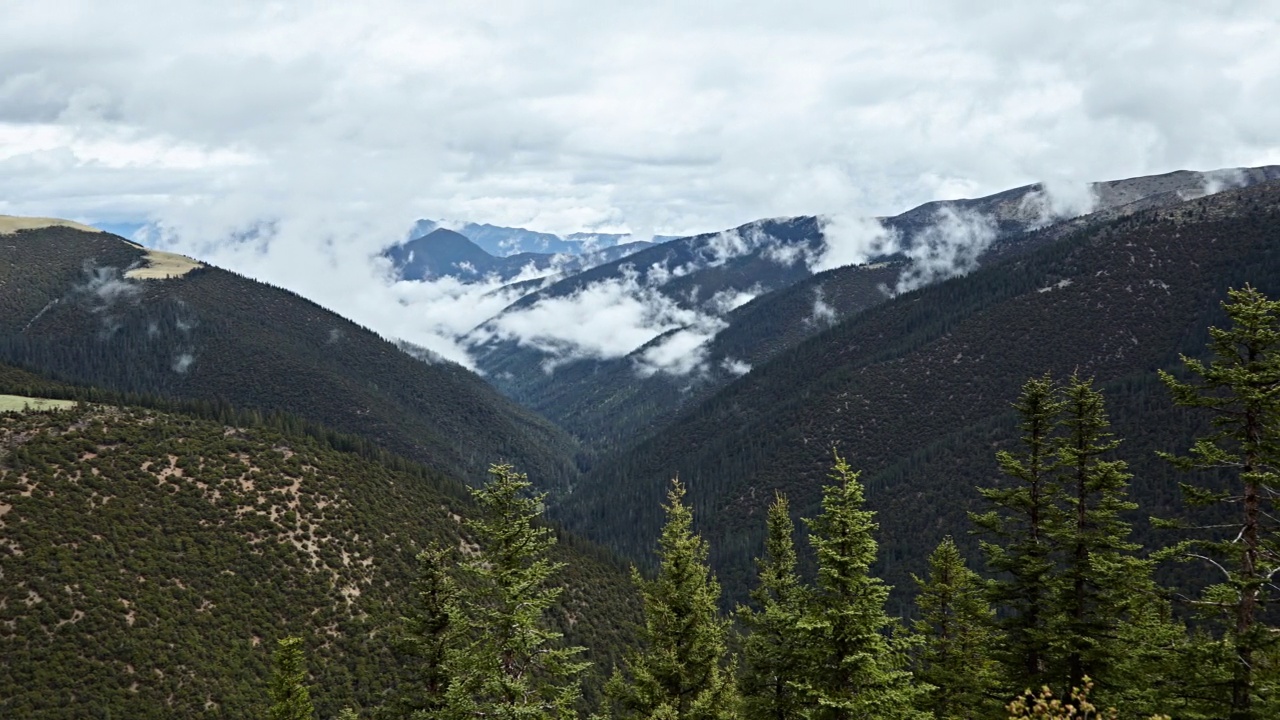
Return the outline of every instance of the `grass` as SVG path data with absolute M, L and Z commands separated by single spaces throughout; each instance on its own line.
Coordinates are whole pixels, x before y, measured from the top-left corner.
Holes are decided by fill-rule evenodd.
M 38 411 L 56 409 L 65 409 L 75 405 L 75 401 L 46 399 L 12 395 L 0 394 L 0 412 L 34 410 Z
M 56 226 L 64 226 L 87 232 L 100 233 L 101 230 L 77 222 L 53 218 L 9 216 L 0 214 L 0 235 L 12 234 L 22 230 L 28 230 Z
M 156 250 L 148 250 L 145 257 L 148 265 L 127 271 L 124 276 L 133 279 L 163 279 L 179 277 L 196 268 L 202 267 L 201 263 L 182 255 Z

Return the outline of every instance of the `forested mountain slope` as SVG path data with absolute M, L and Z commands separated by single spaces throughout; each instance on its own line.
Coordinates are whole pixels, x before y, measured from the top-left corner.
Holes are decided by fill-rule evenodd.
M 662 427 L 684 408 L 692 407 L 745 372 L 841 320 L 888 300 L 895 294 L 1034 249 L 1090 225 L 1110 221 L 1148 209 L 1175 205 L 1227 186 L 1246 186 L 1280 178 L 1280 165 L 1204 173 L 1188 171 L 1094 183 L 1079 208 L 1066 208 L 1040 185 L 1024 186 L 981 198 L 927 203 L 879 222 L 894 241 L 868 262 L 812 273 L 808 263 L 842 232 L 815 218 L 780 219 L 737 228 L 738 237 L 754 238 L 720 267 L 701 268 L 697 253 L 686 250 L 700 242 L 715 247 L 716 235 L 677 241 L 631 257 L 639 287 L 649 281 L 645 263 L 656 264 L 659 292 L 681 306 L 696 307 L 713 317 L 694 332 L 709 339 L 688 353 L 697 356 L 694 371 L 680 373 L 646 371 L 644 357 L 689 338 L 688 328 L 676 327 L 623 357 L 558 362 L 551 373 L 544 369 L 545 354 L 536 347 L 508 341 L 483 345 L 478 361 L 498 388 L 553 420 L 598 451 L 614 451 Z M 627 263 L 620 263 L 569 279 L 524 298 L 507 312 L 520 312 L 545 299 L 583 291 L 622 272 Z M 745 304 L 723 310 L 710 301 L 715 292 L 740 292 Z M 689 271 L 666 280 L 662 268 L 687 267 Z
M 313 696 L 322 717 L 334 717 L 342 706 L 375 707 L 395 684 L 401 661 L 393 647 L 396 625 L 417 570 L 415 555 L 428 541 L 468 550 L 462 520 L 474 511 L 458 484 L 427 471 L 398 469 L 337 450 L 314 439 L 145 410 L 87 405 L 57 413 L 0 413 L 0 651 L 0 717 L 265 717 L 268 665 L 277 638 L 302 635 L 312 660 Z M 624 643 L 637 611 L 625 571 L 590 547 L 565 536 L 555 550 L 567 589 L 551 619 L 605 671 Z M 26 383 L 34 379 L 4 370 L 0 383 Z
M 986 267 L 970 275 L 901 295 L 780 353 L 634 448 L 602 461 L 558 512 L 571 527 L 639 558 L 647 553 L 659 522 L 657 507 L 667 479 L 675 473 L 687 482 L 725 584 L 740 598 L 763 532 L 763 512 L 775 489 L 789 493 L 799 514 L 812 515 L 833 444 L 865 473 L 871 506 L 879 511 L 883 574 L 903 592 L 909 571 L 921 572 L 924 554 L 945 534 L 966 536 L 965 510 L 978 507 L 974 486 L 995 481 L 994 452 L 1014 435 L 1009 405 L 1025 378 L 1043 373 L 1094 375 L 1108 391 L 1117 432 L 1127 439 L 1120 452 L 1135 468 L 1134 492 L 1145 513 L 1175 510 L 1175 473 L 1153 455 L 1154 450 L 1181 450 L 1201 420 L 1172 408 L 1154 370 L 1176 367 L 1178 352 L 1201 353 L 1227 288 L 1250 282 L 1271 295 L 1280 292 L 1280 184 L 1269 183 L 1158 209 L 1095 226 Z
M 50 227 L 0 235 L 0 360 L 77 383 L 115 390 L 225 403 L 238 407 L 287 412 L 338 430 L 372 438 L 393 451 L 459 477 L 479 479 L 490 461 L 510 460 L 545 487 L 562 486 L 574 477 L 575 442 L 552 424 L 503 397 L 475 374 L 450 363 L 428 364 L 416 360 L 376 334 L 290 292 L 174 256 L 155 255 L 114 235 Z M 167 263 L 182 275 L 163 279 Z

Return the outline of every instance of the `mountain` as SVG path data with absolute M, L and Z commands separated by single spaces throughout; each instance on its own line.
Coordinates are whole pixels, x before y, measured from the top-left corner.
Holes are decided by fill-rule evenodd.
M 576 442 L 546 420 L 506 399 L 469 370 L 449 363 L 425 364 L 376 334 L 294 294 L 181 256 L 148 250 L 110 234 L 57 226 L 42 226 L 0 235 L 0 360 L 67 381 L 112 390 L 290 414 L 344 432 L 367 437 L 400 454 L 457 477 L 479 480 L 490 462 L 505 459 L 517 464 L 543 487 L 564 487 L 575 475 Z
M 418 550 L 434 541 L 465 550 L 472 544 L 462 522 L 476 511 L 459 484 L 414 464 L 381 462 L 263 424 L 232 424 L 136 408 L 86 404 L 62 412 L 0 413 L 0 585 L 0 716 L 12 718 L 264 716 L 270 658 L 277 639 L 293 634 L 305 638 L 313 696 L 321 717 L 335 717 L 343 706 L 371 708 L 409 668 L 393 648 L 394 630 L 410 595 Z M 553 558 L 565 564 L 560 576 L 568 587 L 550 621 L 599 665 L 588 683 L 593 690 L 626 643 L 639 611 L 624 568 L 593 548 L 562 534 Z M 48 381 L 0 366 L 0 393 Z
M 649 241 L 633 241 L 630 234 L 578 232 L 563 236 L 524 229 L 467 222 L 462 224 L 449 223 L 447 227 L 454 230 L 470 239 L 491 255 L 499 257 L 523 253 L 552 255 L 557 254 L 575 255 L 620 245 L 649 245 Z M 420 219 L 410 232 L 410 237 L 420 237 L 447 225 L 428 219 Z M 654 236 L 654 242 L 660 242 L 671 238 L 667 236 Z
M 895 295 L 1033 249 L 1094 223 L 1106 222 L 1151 208 L 1174 205 L 1225 187 L 1243 187 L 1280 178 L 1280 166 L 1258 168 L 1174 173 L 1095 183 L 1074 196 L 1032 184 L 981 198 L 927 203 L 895 216 L 857 224 L 810 217 L 760 221 L 723 233 L 675 240 L 531 292 L 469 335 L 478 366 L 502 392 L 558 423 L 595 450 L 613 451 L 646 435 L 751 369 L 845 318 L 886 301 Z M 663 318 L 641 344 L 608 357 L 594 356 L 529 334 L 527 318 L 553 314 L 552 308 L 596 302 L 620 293 L 639 299 L 649 317 Z
M 522 252 L 503 256 L 494 256 L 460 233 L 443 228 L 437 228 L 422 236 L 387 249 L 384 254 L 393 264 L 400 279 L 418 281 L 449 277 L 471 282 L 496 280 L 506 282 L 523 275 L 539 277 L 576 273 L 594 266 L 621 258 L 651 245 L 645 242 L 635 242 L 581 251 L 576 254 L 558 254 Z
M 1178 353 L 1203 354 L 1209 324 L 1225 322 L 1219 306 L 1227 288 L 1249 283 L 1274 296 L 1280 294 L 1280 182 L 1270 182 L 1082 225 L 1072 233 L 1053 226 L 1021 238 L 1022 251 L 1003 254 L 972 273 L 896 295 L 787 348 L 691 408 L 654 435 L 598 462 L 555 512 L 570 527 L 636 558 L 645 558 L 661 521 L 658 506 L 668 479 L 677 474 L 685 481 L 711 546 L 714 564 L 732 596 L 741 597 L 752 573 L 751 558 L 761 546 L 764 509 L 775 491 L 787 492 L 798 514 L 813 516 L 833 445 L 863 471 L 870 507 L 879 511 L 882 574 L 896 587 L 899 607 L 910 590 L 908 572 L 922 572 L 926 553 L 947 533 L 974 549 L 964 511 L 980 507 L 974 487 L 996 482 L 994 450 L 1009 446 L 1017 431 L 1009 406 L 1026 378 L 1046 372 L 1092 376 L 1105 388 L 1123 456 L 1135 472 L 1133 495 L 1141 503 L 1140 538 L 1152 540 L 1145 515 L 1177 513 L 1177 473 L 1154 455 L 1154 450 L 1181 451 L 1205 419 L 1173 408 L 1154 371 L 1179 367 Z

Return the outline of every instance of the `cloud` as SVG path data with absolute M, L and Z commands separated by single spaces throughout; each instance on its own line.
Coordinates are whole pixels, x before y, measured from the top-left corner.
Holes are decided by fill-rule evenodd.
M 1203 173 L 1203 194 L 1210 195 L 1226 190 L 1244 186 L 1247 180 L 1243 171 L 1237 168 L 1231 168 L 1211 171 Z
M 1021 204 L 1021 210 L 1028 215 L 1033 228 L 1042 227 L 1057 221 L 1078 217 L 1092 212 L 1096 209 L 1098 202 L 1097 192 L 1092 183 L 1077 181 L 1065 178 L 1058 178 L 1042 182 L 1039 188 L 1023 197 Z
M 728 324 L 715 318 L 702 318 L 699 324 L 679 329 L 643 350 L 634 358 L 637 374 L 644 378 L 660 373 L 676 376 L 686 376 L 707 371 L 707 343 Z
M 994 222 L 986 215 L 957 209 L 951 206 L 943 206 L 937 212 L 934 223 L 913 237 L 903 246 L 902 251 L 910 261 L 910 265 L 899 277 L 895 290 L 899 294 L 952 277 L 966 274 L 977 268 L 979 257 L 996 238 L 997 230 Z
M 873 223 L 844 219 L 893 215 L 928 200 L 980 195 L 1046 179 L 1047 213 L 1078 212 L 1084 182 L 1166 171 L 1280 163 L 1280 20 L 1262 0 L 1227 3 L 1009 3 L 908 0 L 897 4 L 740 2 L 731 14 L 700 4 L 630 4 L 564 0 L 537 5 L 506 0 L 466 4 L 378 0 L 362 3 L 212 4 L 183 0 L 52 0 L 13 4 L 0 25 L 0 213 L 55 216 L 102 223 L 154 222 L 165 230 L 152 242 L 299 292 L 391 337 L 403 337 L 468 363 L 456 336 L 496 313 L 515 295 L 494 282 L 397 285 L 373 257 L 421 217 L 449 217 L 547 231 L 686 235 L 740 225 L 755 218 L 825 214 L 826 250 L 812 257 L 785 245 L 770 250 L 773 261 L 825 269 L 863 260 L 887 239 Z M 711 258 L 730 257 L 753 238 L 725 233 L 707 247 Z M 926 252 L 920 268 L 965 271 L 963 252 L 947 262 Z M 645 320 L 646 332 L 685 326 L 684 319 Z
M 593 283 L 568 295 L 541 298 L 528 307 L 513 308 L 494 317 L 471 335 L 473 343 L 480 344 L 500 340 L 514 341 L 523 346 L 536 348 L 549 356 L 544 366 L 550 371 L 565 361 L 584 358 L 607 359 L 623 357 L 661 334 L 677 328 L 707 326 L 713 319 L 666 296 L 655 285 L 645 284 L 633 269 L 619 277 Z M 654 363 L 660 364 L 662 355 L 660 350 Z
M 818 252 L 809 254 L 806 259 L 809 269 L 815 273 L 842 266 L 864 263 L 876 255 L 892 253 L 899 240 L 897 232 L 885 227 L 877 218 L 861 217 L 839 214 L 820 218 L 820 225 L 823 238 L 822 248 Z
M 837 315 L 834 309 L 825 302 L 824 289 L 820 286 L 814 287 L 814 300 L 812 314 L 804 321 L 806 325 L 823 327 L 834 324 L 837 319 Z

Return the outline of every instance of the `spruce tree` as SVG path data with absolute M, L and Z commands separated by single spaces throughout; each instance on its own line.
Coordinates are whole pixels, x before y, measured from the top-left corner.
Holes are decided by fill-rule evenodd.
M 916 601 L 919 618 L 912 627 L 922 643 L 917 653 L 916 678 L 932 687 L 924 704 L 937 720 L 970 720 L 1000 716 L 1002 708 L 998 691 L 998 667 L 988 654 L 997 641 L 993 630 L 994 613 L 986 601 L 983 583 L 977 574 L 969 569 L 952 538 L 948 535 L 929 557 L 929 574 L 926 580 L 913 576 L 918 590 Z
M 1049 606 L 1048 584 L 1054 567 L 1049 536 L 1061 521 L 1057 485 L 1054 480 L 1055 452 L 1054 430 L 1061 405 L 1051 376 L 1028 379 L 1013 406 L 1020 418 L 1022 450 L 1017 454 L 1002 450 L 997 453 L 997 464 L 1009 480 L 997 487 L 979 489 L 979 493 L 996 508 L 982 514 L 970 514 L 978 532 L 988 538 L 981 543 L 989 569 L 998 577 L 988 585 L 991 605 L 1004 610 L 997 623 L 1004 639 L 997 654 L 1012 692 L 1041 687 L 1049 682 L 1047 663 L 1050 655 Z
M 271 704 L 267 716 L 269 720 L 313 720 L 314 711 L 306 681 L 307 673 L 302 639 L 298 637 L 287 637 L 279 640 L 273 658 L 272 674 L 269 691 Z
M 806 706 L 805 717 L 815 720 L 926 718 L 928 714 L 917 709 L 926 686 L 916 684 L 907 668 L 909 639 L 893 632 L 894 624 L 884 611 L 890 588 L 869 572 L 877 553 L 874 513 L 863 509 L 863 489 L 856 472 L 836 453 L 831 484 L 824 488 L 821 515 L 809 522 L 811 544 L 815 552 L 818 572 L 813 594 L 803 622 L 805 627 L 802 690 Z
M 547 613 L 562 591 L 549 580 L 563 565 L 547 558 L 555 539 L 550 529 L 537 523 L 545 495 L 526 496 L 531 483 L 508 464 L 490 467 L 491 482 L 471 492 L 481 512 L 480 518 L 466 521 L 480 548 L 459 567 L 466 577 L 459 584 L 469 589 L 465 602 L 455 605 L 460 612 L 452 613 L 449 622 L 458 622 L 459 644 L 446 658 L 452 676 L 445 694 L 446 704 L 442 718 L 550 719 L 575 717 L 580 693 L 579 676 L 588 664 L 575 659 L 583 648 L 561 646 L 561 634 L 547 629 Z
M 1280 487 L 1280 304 L 1251 287 L 1229 290 L 1229 302 L 1224 305 L 1231 327 L 1209 329 L 1212 358 L 1208 363 L 1184 356 L 1182 360 L 1195 381 L 1187 383 L 1162 370 L 1161 376 L 1177 405 L 1211 410 L 1214 432 L 1196 440 L 1187 456 L 1164 455 L 1182 469 L 1223 471 L 1231 477 L 1231 487 L 1225 491 L 1182 484 L 1188 505 L 1213 508 L 1211 517 L 1234 514 L 1227 529 L 1215 522 L 1188 529 L 1200 530 L 1200 535 L 1171 548 L 1168 555 L 1204 561 L 1220 580 L 1207 589 L 1196 605 L 1225 619 L 1224 639 L 1232 651 L 1230 717 L 1239 720 L 1253 719 L 1277 711 L 1275 679 L 1259 677 L 1259 669 L 1275 667 L 1276 629 L 1266 624 L 1265 607 L 1274 600 L 1273 582 L 1280 571 L 1280 539 L 1277 535 L 1275 503 Z M 1272 703 L 1268 709 L 1259 709 L 1259 702 Z
M 606 696 L 615 719 L 641 718 L 648 720 L 729 720 L 738 718 L 739 698 L 726 645 L 729 622 L 721 616 L 717 607 L 721 589 L 707 565 L 708 546 L 692 530 L 692 511 L 683 502 L 685 488 L 674 479 L 665 507 L 666 521 L 659 540 L 659 569 L 655 580 L 645 580 L 635 568 L 632 575 L 641 592 L 645 623 L 641 633 L 641 647 L 627 655 L 622 669 L 616 670 L 606 687 Z
M 440 545 L 434 545 L 418 554 L 419 574 L 413 583 L 408 613 L 402 619 L 402 628 L 398 646 L 401 653 L 408 658 L 408 676 L 400 685 L 394 705 L 397 717 L 423 720 L 439 717 L 446 705 L 446 696 L 452 677 L 448 654 L 457 640 L 455 617 L 460 612 L 457 606 L 459 591 L 450 571 L 456 560 L 456 552 Z
M 1062 434 L 1056 445 L 1058 480 L 1064 511 L 1061 522 L 1046 529 L 1045 533 L 1060 560 L 1061 570 L 1055 573 L 1048 626 L 1052 637 L 1055 687 L 1063 693 L 1083 686 L 1086 675 L 1098 682 L 1097 696 L 1110 699 L 1107 691 L 1112 690 L 1116 665 L 1134 649 L 1122 643 L 1122 630 L 1137 603 L 1142 602 L 1154 591 L 1149 564 L 1134 555 L 1140 546 L 1129 541 L 1130 525 L 1119 516 L 1138 507 L 1126 498 L 1130 475 L 1123 460 L 1107 459 L 1120 444 L 1111 434 L 1103 396 L 1090 381 L 1073 375 L 1061 390 Z
M 803 637 L 802 620 L 807 601 L 807 590 L 797 574 L 797 558 L 793 540 L 794 526 L 789 513 L 789 505 L 785 496 L 777 495 L 768 512 L 765 555 L 757 560 L 759 586 L 749 594 L 754 605 L 738 608 L 738 617 L 747 634 L 742 645 L 743 672 L 739 684 L 743 699 L 743 715 L 750 720 L 795 720 L 801 717 L 802 705 L 797 689 L 803 678 L 803 669 L 799 662 Z

